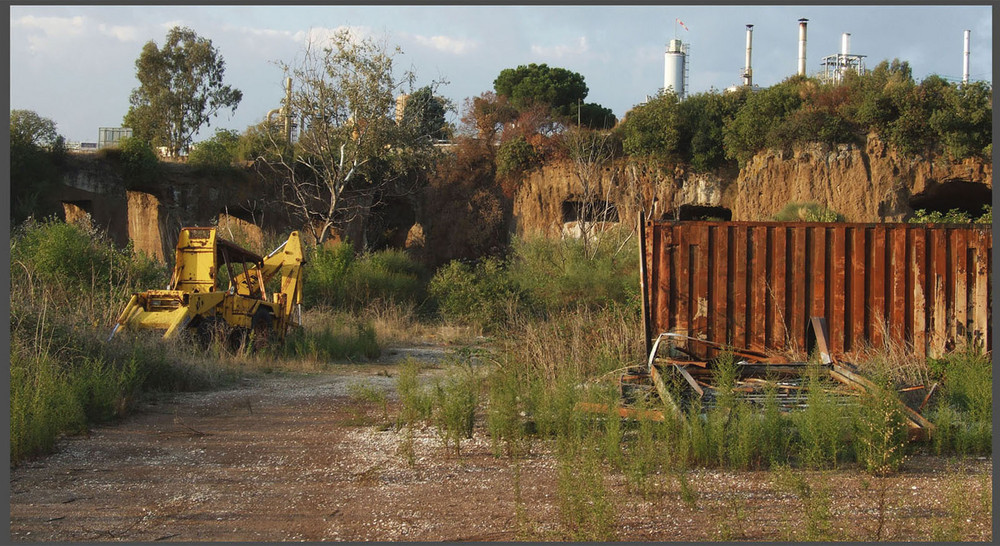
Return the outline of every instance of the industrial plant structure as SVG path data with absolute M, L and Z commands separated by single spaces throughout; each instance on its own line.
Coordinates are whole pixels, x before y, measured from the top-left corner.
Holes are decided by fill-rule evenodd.
M 683 99 L 685 95 L 687 78 L 687 58 L 689 51 L 689 44 L 683 43 L 680 39 L 674 38 L 669 42 L 665 52 L 664 71 L 664 91 L 671 91 L 677 95 L 679 99 Z

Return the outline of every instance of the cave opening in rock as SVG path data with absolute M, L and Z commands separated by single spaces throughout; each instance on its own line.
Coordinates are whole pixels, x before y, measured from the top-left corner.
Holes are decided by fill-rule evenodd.
M 934 212 L 946 213 L 956 208 L 974 218 L 983 215 L 983 206 L 992 204 L 992 190 L 987 185 L 965 181 L 957 180 L 931 185 L 923 192 L 913 195 L 909 200 L 908 204 L 914 211 L 923 210 L 929 213 Z
M 614 203 L 599 200 L 589 201 L 577 201 L 567 200 L 562 203 L 562 219 L 563 223 L 576 222 L 619 222 L 619 215 L 617 207 Z
M 405 247 L 406 238 L 409 231 L 416 221 L 416 212 L 410 200 L 405 197 L 387 196 L 378 200 L 371 208 L 365 224 L 366 249 L 372 251 L 382 250 L 387 248 L 400 249 Z
M 680 205 L 678 212 L 678 220 L 713 221 L 730 221 L 732 218 L 732 212 L 729 208 L 714 206 L 692 205 Z

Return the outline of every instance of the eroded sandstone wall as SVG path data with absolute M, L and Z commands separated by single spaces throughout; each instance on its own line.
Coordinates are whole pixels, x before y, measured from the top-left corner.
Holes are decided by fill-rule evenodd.
M 830 145 L 813 143 L 798 147 L 790 152 L 766 151 L 757 155 L 738 173 L 691 173 L 681 166 L 668 173 L 620 162 L 608 167 L 595 180 L 591 199 L 611 201 L 617 205 L 620 221 L 634 224 L 639 207 L 656 219 L 683 219 L 684 206 L 713 207 L 731 211 L 731 220 L 750 221 L 768 220 L 789 203 L 815 202 L 843 215 L 848 222 L 900 222 L 912 215 L 916 201 L 934 203 L 935 196 L 974 189 L 978 199 L 989 196 L 992 189 L 992 164 L 979 158 L 952 161 L 942 157 L 905 157 L 892 150 L 874 135 L 870 135 L 864 145 Z M 524 176 L 514 200 L 513 211 L 515 233 L 520 236 L 560 237 L 568 231 L 563 204 L 585 198 L 576 167 L 570 160 L 546 165 Z
M 775 151 L 763 152 L 754 157 L 740 173 L 736 181 L 731 207 L 734 220 L 767 220 L 790 202 L 813 201 L 842 214 L 847 221 L 863 222 L 902 221 L 913 212 L 910 202 L 913 197 L 950 182 L 976 183 L 992 190 L 992 165 L 987 161 L 972 159 L 955 162 L 939 157 L 934 158 L 904 157 L 889 148 L 874 135 L 869 135 L 865 146 L 843 145 L 835 147 L 814 143 L 797 148 L 791 154 Z

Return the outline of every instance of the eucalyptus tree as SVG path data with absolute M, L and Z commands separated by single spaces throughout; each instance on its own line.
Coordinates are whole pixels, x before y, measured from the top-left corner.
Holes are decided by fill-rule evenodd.
M 153 41 L 146 42 L 135 64 L 137 78 L 140 84 L 130 95 L 130 108 L 123 121 L 124 125 L 133 129 L 134 136 L 158 146 L 166 146 L 174 156 L 188 148 L 194 136 L 202 126 L 211 126 L 210 120 L 226 108 L 234 112 L 242 98 L 242 92 L 224 83 L 225 61 L 210 40 L 199 36 L 189 28 L 176 26 L 169 30 L 162 49 Z

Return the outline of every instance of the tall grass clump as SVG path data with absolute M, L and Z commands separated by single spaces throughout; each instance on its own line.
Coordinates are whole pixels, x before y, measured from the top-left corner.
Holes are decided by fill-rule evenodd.
M 219 375 L 182 357 L 176 345 L 167 345 L 150 335 L 119 336 L 111 342 L 104 342 L 116 318 L 131 293 L 166 284 L 166 268 L 129 248 L 117 248 L 105 234 L 85 223 L 69 224 L 53 219 L 27 222 L 13 230 L 10 243 L 11 257 L 10 375 L 11 379 L 11 457 L 14 464 L 51 450 L 60 435 L 83 431 L 90 424 L 126 416 L 143 392 L 198 388 L 219 379 Z
M 481 380 L 478 372 L 469 359 L 453 363 L 445 378 L 436 382 L 433 392 L 435 407 L 433 412 L 438 432 L 446 449 L 453 447 L 456 454 L 460 453 L 460 440 L 472 438 L 476 411 L 478 405 Z
M 459 261 L 452 261 L 438 270 L 430 281 L 428 288 L 429 294 L 437 304 L 439 314 L 447 321 L 469 324 L 483 330 L 496 329 L 506 324 L 510 316 L 515 313 L 522 299 L 520 291 L 508 278 L 502 261 L 496 258 L 488 258 L 472 265 Z
M 989 355 L 972 348 L 966 348 L 929 362 L 931 373 L 941 382 L 942 387 L 928 415 L 937 428 L 934 443 L 935 450 L 940 454 L 952 453 L 974 455 L 990 454 L 992 450 L 992 364 Z
M 625 306 L 639 312 L 638 251 L 635 241 L 628 239 L 621 243 L 618 238 L 608 236 L 595 238 L 587 244 L 581 239 L 552 240 L 543 238 L 514 240 L 509 268 L 509 278 L 526 296 L 532 307 L 537 311 L 549 313 L 578 307 L 601 308 L 612 306 Z
M 285 338 L 284 343 L 276 348 L 277 354 L 286 358 L 303 359 L 318 363 L 326 363 L 336 360 L 365 358 L 370 360 L 378 358 L 381 354 L 381 348 L 374 328 L 370 323 L 347 316 L 321 314 L 323 319 L 314 324 L 307 324 L 302 328 L 290 329 Z
M 802 465 L 808 468 L 833 468 L 840 461 L 850 457 L 849 442 L 851 423 L 851 409 L 830 392 L 832 385 L 819 366 L 813 365 L 807 368 L 805 382 L 804 409 L 793 414 L 793 422 L 798 435 L 792 447 Z
M 346 242 L 338 242 L 331 245 L 324 245 L 311 250 L 308 281 L 304 285 L 304 301 L 311 306 L 325 306 L 358 311 L 375 302 L 420 303 L 426 298 L 425 289 L 427 273 L 422 266 L 407 255 L 404 251 L 392 249 L 356 255 L 352 246 Z

